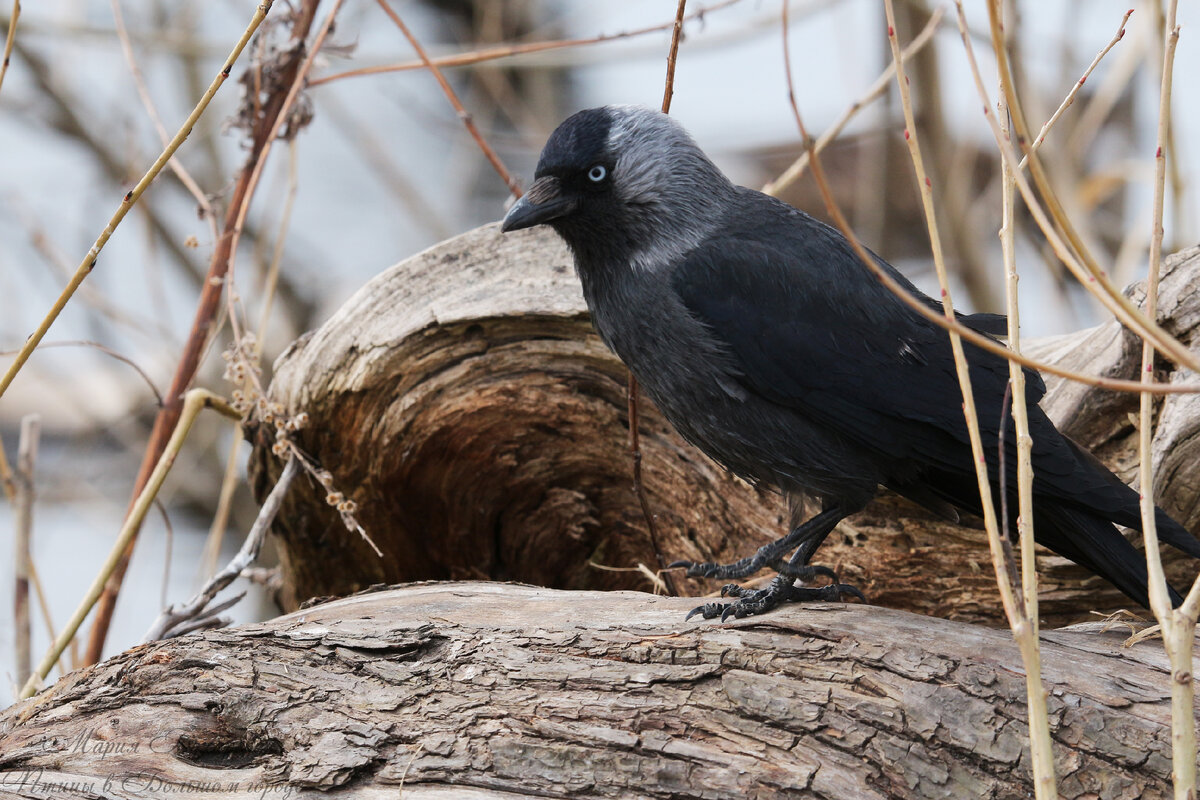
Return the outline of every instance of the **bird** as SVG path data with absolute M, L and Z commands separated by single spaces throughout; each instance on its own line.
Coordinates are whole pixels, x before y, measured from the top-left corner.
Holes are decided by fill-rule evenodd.
M 778 573 L 764 588 L 752 590 L 731 582 L 721 590 L 731 603 L 706 603 L 687 614 L 724 619 L 765 613 L 785 603 L 865 597 L 827 567 L 809 563 L 821 544 L 842 519 L 866 507 L 882 486 L 954 521 L 961 512 L 982 515 L 982 503 L 948 333 L 901 301 L 864 264 L 841 232 L 777 199 L 731 182 L 673 117 L 640 106 L 607 106 L 575 112 L 555 129 L 543 147 L 530 188 L 509 208 L 501 223 L 502 233 L 548 224 L 571 250 L 593 326 L 677 431 L 717 463 L 749 483 L 818 502 L 819 511 L 806 520 L 793 520 L 785 536 L 732 564 L 676 561 L 692 577 L 743 579 L 767 567 Z M 1141 530 L 1139 496 L 1090 453 L 1060 432 L 1037 404 L 1047 390 L 1038 372 L 1024 367 L 1033 467 L 1034 540 L 1102 577 L 1143 607 L 1148 605 L 1146 561 L 1113 524 Z M 1009 405 L 1008 359 L 963 340 L 994 499 L 1016 504 L 1016 438 Z M 1159 508 L 1155 518 L 1160 540 L 1200 558 L 1200 541 Z M 1007 320 L 999 314 L 959 315 L 958 322 L 987 336 L 1003 335 Z M 909 295 L 939 312 L 943 306 L 918 289 L 889 263 L 867 251 Z M 1003 425 L 1007 498 L 999 497 L 999 437 Z M 1182 598 L 1168 586 L 1173 605 Z M 811 586 L 820 575 L 832 582 Z

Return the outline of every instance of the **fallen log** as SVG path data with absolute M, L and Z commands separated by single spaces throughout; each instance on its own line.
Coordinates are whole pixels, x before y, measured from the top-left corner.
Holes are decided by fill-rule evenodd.
M 392 268 L 366 285 L 321 328 L 298 341 L 277 363 L 270 398 L 311 419 L 298 441 L 334 476 L 335 486 L 358 505 L 357 517 L 385 555 L 381 558 L 344 526 L 316 481 L 298 481 L 273 527 L 283 565 L 285 608 L 312 596 L 345 595 L 376 583 L 426 579 L 496 579 L 575 589 L 649 588 L 637 565 L 659 565 L 630 478 L 624 368 L 597 338 L 590 326 L 569 253 L 551 232 L 537 229 L 501 236 L 493 224 L 449 240 Z M 981 523 L 950 524 L 886 492 L 871 507 L 844 522 L 816 555 L 879 605 L 967 621 L 1004 624 Z M 786 514 L 781 498 L 733 479 L 678 436 L 644 397 L 640 425 L 644 480 L 665 560 L 732 561 L 782 534 Z M 1048 378 L 1047 410 L 1068 432 L 1130 480 L 1136 470 L 1135 397 Z M 1154 448 L 1159 501 L 1192 531 L 1200 528 L 1200 398 L 1177 394 L 1161 402 Z M 1141 342 L 1114 324 L 1027 345 L 1026 351 L 1077 371 L 1127 378 L 1137 376 Z M 1054 627 L 1130 604 L 1110 585 L 1045 550 L 1040 555 L 1043 623 Z M 1160 322 L 1193 349 L 1200 344 L 1200 248 L 1167 259 L 1160 295 Z M 260 434 L 250 465 L 260 497 L 272 486 L 281 466 L 269 450 L 273 437 Z M 1168 575 L 1185 588 L 1197 571 L 1193 560 L 1173 559 Z M 715 584 L 678 578 L 684 592 L 696 596 L 716 589 Z M 1163 377 L 1187 378 L 1163 365 Z
M 369 592 L 307 608 L 274 620 L 143 645 L 67 676 L 42 693 L 0 713 L 0 795 L 19 798 L 86 797 L 144 799 L 170 796 L 328 798 L 711 798 L 1023 798 L 1029 796 L 1025 685 L 1020 657 L 1008 631 L 855 604 L 811 604 L 727 624 L 683 622 L 692 600 L 628 592 L 567 592 L 499 583 L 437 583 Z M 1121 648 L 1124 633 L 1091 630 L 1044 633 L 1042 654 L 1061 797 L 1107 800 L 1170 797 L 1169 671 L 1159 641 Z

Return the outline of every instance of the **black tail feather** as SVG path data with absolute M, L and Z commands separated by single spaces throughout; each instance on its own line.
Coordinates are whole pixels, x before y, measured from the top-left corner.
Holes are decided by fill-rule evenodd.
M 1144 554 L 1127 541 L 1110 521 L 1061 504 L 1043 504 L 1036 509 L 1034 526 L 1036 541 L 1081 565 L 1107 580 L 1140 605 L 1149 608 L 1147 570 Z M 1157 516 L 1184 533 L 1193 542 L 1197 541 L 1180 526 L 1160 511 Z M 1173 587 L 1168 586 L 1172 606 L 1179 606 L 1183 599 Z

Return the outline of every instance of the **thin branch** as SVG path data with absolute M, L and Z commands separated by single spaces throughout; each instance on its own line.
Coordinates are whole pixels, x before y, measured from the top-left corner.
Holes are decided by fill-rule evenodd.
M 423 47 L 397 13 L 388 5 L 387 0 L 377 0 L 377 3 L 399 29 L 416 52 L 424 65 L 430 70 L 466 128 L 491 165 L 509 189 L 512 195 L 519 198 L 523 192 L 520 186 L 499 157 L 480 133 L 471 116 L 461 102 L 438 66 L 433 63 Z
M 629 31 L 586 38 L 558 40 L 499 46 L 470 52 L 431 58 L 427 61 L 419 61 L 359 68 L 314 79 L 308 85 L 314 87 L 341 79 L 377 74 L 425 69 L 432 67 L 453 67 L 468 66 L 538 52 L 604 43 L 672 29 L 676 25 L 673 21 Z M 703 18 L 706 14 L 723 9 L 741 0 L 725 0 L 696 11 L 684 18 L 684 22 Z
M 196 122 L 229 75 L 236 60 L 269 11 L 273 0 L 262 0 L 252 19 L 218 74 L 170 143 L 133 189 L 126 193 L 110 220 L 76 270 L 70 281 L 36 330 L 28 339 L 0 382 L 0 398 L 4 393 L 83 281 L 95 266 L 99 254 L 121 221 L 155 179 L 169 160 L 187 138 Z
M 1017 526 L 1021 556 L 1021 586 L 1025 615 L 1035 641 L 1039 634 L 1036 556 L 1034 546 L 1032 439 L 1030 432 L 1024 369 L 1013 361 L 1009 361 L 1009 388 L 1012 398 L 1012 413 L 1017 442 L 1017 487 L 1018 505 Z M 1015 352 L 1021 351 L 1019 296 L 1018 291 L 1019 277 L 1016 264 L 1015 229 L 1015 183 L 1010 162 L 1001 160 L 1002 199 L 1002 221 L 999 233 L 1006 280 L 1005 286 L 1008 345 Z M 1003 461 L 1004 447 L 1002 443 L 1000 475 L 1003 482 L 1007 476 Z M 998 116 L 1003 126 L 1007 117 L 1005 106 L 1000 104 Z M 1002 528 L 1007 545 L 1009 527 L 1007 519 Z M 1007 503 L 1008 491 L 1002 486 L 1001 501 Z M 1043 129 L 1043 134 L 1051 128 L 1049 122 Z M 1002 423 L 1001 440 L 1005 429 Z
M 31 548 L 33 508 L 35 496 L 35 471 L 40 433 L 40 415 L 31 414 L 21 419 L 17 474 L 17 499 L 15 505 L 15 545 L 14 564 L 15 590 L 14 594 L 15 660 L 16 683 L 23 684 L 31 675 L 31 619 L 29 603 L 31 567 Z
M 633 488 L 646 522 L 652 548 L 659 566 L 660 574 L 669 594 L 676 597 L 679 593 L 673 575 L 667 568 L 667 561 L 662 551 L 654 518 L 645 489 L 641 470 L 643 458 L 640 446 L 639 384 L 635 375 L 629 370 L 627 382 L 627 403 L 630 435 L 629 439 Z M 687 0 L 679 0 L 667 60 L 667 67 L 661 111 L 665 114 L 669 114 L 673 93 L 675 70 Z
M 866 92 L 846 109 L 835 123 L 831 126 L 815 141 L 815 153 L 820 154 L 830 142 L 837 138 L 854 116 L 865 107 L 883 95 L 890 83 L 895 72 L 895 63 L 890 61 L 887 67 Z M 777 197 L 802 176 L 809 163 L 809 154 L 806 150 L 778 177 L 765 185 L 761 191 L 766 194 Z M 910 59 L 924 48 L 936 32 L 945 12 L 939 7 L 932 13 L 928 22 L 919 34 L 905 48 L 903 52 L 904 59 Z
M 230 209 L 236 211 L 235 221 L 231 229 L 227 229 L 226 234 L 230 239 L 229 251 L 226 266 L 226 282 L 231 289 L 226 294 L 227 310 L 234 337 L 240 343 L 243 337 L 234 305 L 236 298 L 233 288 L 238 245 L 252 198 L 273 146 L 285 124 L 296 101 L 306 84 L 306 79 L 342 5 L 343 0 L 336 0 L 301 64 L 290 81 L 289 88 L 272 117 L 271 124 L 262 138 L 258 153 L 249 172 L 245 190 L 236 206 Z M 257 384 L 258 376 L 252 373 L 248 376 Z M 260 395 L 266 394 L 260 385 L 255 387 Z M 314 11 L 317 0 L 310 3 Z
M 18 699 L 25 699 L 33 695 L 76 633 L 101 596 L 107 582 L 122 561 L 154 499 L 166 478 L 196 418 L 203 409 L 212 408 L 226 416 L 240 421 L 240 417 L 223 398 L 201 389 L 189 391 L 184 401 L 182 413 L 169 441 L 145 486 L 136 499 L 108 556 L 77 609 L 42 660 L 21 689 Z
M 151 98 L 141 70 L 137 62 L 125 24 L 119 0 L 111 0 L 116 33 L 140 99 L 164 146 L 168 145 L 170 140 L 169 134 Z M 215 212 L 206 194 L 178 158 L 172 156 L 167 164 L 193 197 L 202 210 L 204 218 L 208 221 L 214 242 L 218 234 Z
M 119 353 L 97 342 L 88 340 L 64 340 L 60 341 L 44 342 L 39 349 L 44 349 L 60 347 L 76 347 L 80 346 L 93 348 L 110 357 L 128 365 L 138 373 L 153 394 L 158 407 L 162 407 L 163 403 L 162 395 L 146 371 L 130 358 Z M 0 351 L 0 355 L 12 355 L 18 351 Z
M 1090 279 L 1042 208 L 1028 181 L 1020 170 L 1015 169 L 1020 159 L 992 113 L 990 100 L 981 75 L 964 18 L 960 12 L 959 19 L 960 33 L 978 95 L 982 98 L 985 118 L 992 130 L 995 143 L 1002 157 L 1012 167 L 1014 179 L 1025 203 L 1057 255 L 1085 286 L 1095 285 L 1096 280 Z M 919 306 L 913 301 L 908 304 L 927 318 L 945 328 L 952 329 L 963 338 L 983 348 L 1026 366 L 1085 384 L 1118 391 L 1150 392 L 1157 394 L 1192 393 L 1200 392 L 1200 384 L 1175 384 L 1124 380 L 1114 381 L 1064 370 L 1054 365 L 1035 361 L 1019 353 L 1013 352 L 957 323 L 951 328 L 948 320 Z M 1111 298 L 1103 292 L 1092 293 L 1108 306 L 1120 321 L 1140 336 L 1158 341 L 1144 326 L 1138 327 L 1136 320 L 1124 317 L 1121 307 L 1108 304 Z M 1137 320 L 1145 320 L 1145 316 L 1137 312 Z M 1156 329 L 1161 330 L 1154 322 L 1148 323 Z M 1177 341 L 1164 333 L 1170 341 Z
M 672 36 L 667 61 L 667 70 L 661 110 L 665 114 L 669 113 L 673 94 L 675 70 L 679 45 L 681 37 L 686 5 L 686 0 L 679 0 L 675 19 L 672 30 Z
M 1009 581 L 1013 568 L 1011 547 L 1005 548 L 1006 532 L 999 531 L 967 361 L 959 337 L 952 334 L 950 340 L 957 374 L 963 398 L 963 410 L 970 440 L 984 520 L 997 582 L 1008 620 L 1025 665 L 1030 743 L 1035 796 L 1040 800 L 1051 800 L 1057 797 L 1053 757 L 1036 627 L 1031 624 L 1025 598 L 1015 592 Z M 907 77 L 896 33 L 893 0 L 885 0 L 889 42 L 897 69 L 896 76 L 906 123 L 905 136 L 917 175 L 946 317 L 954 317 L 947 272 L 943 261 L 932 195 L 932 187 L 923 167 Z
M 1092 292 L 1118 319 L 1135 333 L 1153 343 L 1163 354 L 1174 362 L 1200 373 L 1200 358 L 1189 352 L 1185 346 L 1141 312 L 1099 266 L 1082 241 L 1053 190 L 1037 153 L 1030 149 L 1029 132 L 1011 75 L 1011 67 L 1005 47 L 1000 0 L 988 0 L 988 11 L 991 24 L 993 48 L 1015 137 L 1028 158 L 1029 171 L 1045 204 L 1045 211 L 1034 196 L 1023 174 L 1016 174 L 1018 184 L 1027 205 L 1059 256 L 1081 283 L 1093 288 Z M 992 121 L 998 146 L 1007 158 L 1011 145 L 1000 137 Z
M 260 357 L 272 308 L 281 265 L 286 237 L 298 188 L 296 143 L 293 139 L 288 141 L 288 180 L 286 196 L 275 239 L 275 245 L 264 285 L 262 306 L 253 349 L 255 358 Z M 202 575 L 207 576 L 215 566 L 227 526 L 234 493 L 238 484 L 238 458 L 240 445 L 245 440 L 242 427 L 236 427 L 234 432 L 218 498 L 217 506 L 205 545 L 201 566 Z
M 186 603 L 171 605 L 161 613 L 142 640 L 148 642 L 172 637 L 183 633 L 185 623 L 201 623 L 208 627 L 218 613 L 232 606 L 242 595 L 212 607 L 208 604 L 247 568 L 256 561 L 271 524 L 277 514 L 288 489 L 299 469 L 299 460 L 290 456 L 276 484 L 263 503 L 256 519 L 239 551 L 224 569 L 212 577 L 199 593 Z
M 13 4 L 13 8 L 8 21 L 8 27 L 3 55 L 3 60 L 0 64 L 0 86 L 1 88 L 9 65 L 14 44 L 16 30 L 21 11 L 20 0 L 14 0 Z
M 1150 604 L 1162 630 L 1164 648 L 1171 665 L 1173 785 L 1176 800 L 1195 800 L 1197 774 L 1194 711 L 1193 651 L 1197 618 L 1200 611 L 1200 577 L 1196 581 L 1180 609 L 1172 609 L 1162 564 L 1156 525 L 1152 449 L 1153 427 L 1153 398 L 1149 393 L 1141 395 L 1139 413 L 1140 505 L 1147 562 Z M 1146 307 L 1153 317 L 1157 307 L 1161 252 L 1164 234 L 1163 221 L 1166 174 L 1166 152 L 1171 124 L 1171 98 L 1174 57 L 1180 30 L 1176 22 L 1178 1 L 1172 0 L 1167 7 L 1164 29 L 1165 42 L 1162 61 L 1153 200 L 1153 217 L 1146 288 Z M 1151 342 L 1143 341 L 1142 379 L 1152 381 L 1155 350 Z
M 1080 78 L 1072 87 L 1058 108 L 1042 127 L 1037 136 L 1030 146 L 1030 151 L 1035 152 L 1040 148 L 1050 130 L 1066 110 L 1072 105 L 1088 78 L 1105 55 L 1124 37 L 1126 24 L 1135 9 L 1129 9 L 1124 15 L 1116 33 L 1106 46 L 1098 53 L 1086 69 Z M 1027 165 L 1029 156 L 1025 154 L 1018 167 L 1022 169 Z
M 215 327 L 234 251 L 262 161 L 286 111 L 283 93 L 274 90 L 260 106 L 261 91 L 254 91 L 252 101 L 258 110 L 251 133 L 250 153 L 232 193 L 222 226 L 222 234 L 217 240 L 201 290 L 191 328 L 165 398 L 165 404 L 156 417 L 134 487 L 134 497 L 139 496 L 168 442 L 182 411 L 182 398 L 194 379 Z M 129 549 L 114 572 L 100 600 L 84 657 L 86 663 L 91 664 L 99 660 L 136 535 L 136 530 L 129 542 Z M 288 86 L 295 90 L 294 82 L 307 36 L 316 12 L 317 0 L 306 0 L 292 27 L 293 37 L 297 44 L 289 59 L 279 69 L 278 86 Z M 265 2 L 260 8 L 268 8 L 270 4 Z

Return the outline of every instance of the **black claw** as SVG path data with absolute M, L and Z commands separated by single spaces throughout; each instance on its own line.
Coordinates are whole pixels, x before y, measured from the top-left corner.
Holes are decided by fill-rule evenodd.
M 684 567 L 689 567 L 695 563 L 687 560 L 677 560 L 667 565 L 666 569 L 670 569 Z
M 699 613 L 706 619 L 712 619 L 721 615 L 727 604 L 713 603 L 707 603 L 691 610 L 685 618 L 685 622 L 695 615 Z
M 833 584 L 837 588 L 839 595 L 843 594 L 847 594 L 857 598 L 865 604 L 867 601 L 865 595 L 857 588 L 851 585 L 843 584 Z
M 786 602 L 810 602 L 815 601 L 840 602 L 846 597 L 852 597 L 866 603 L 866 598 L 860 590 L 848 584 L 834 583 L 819 587 L 796 586 L 790 577 L 782 576 L 775 578 L 765 589 L 751 590 L 732 583 L 722 587 L 721 595 L 739 598 L 735 602 L 726 604 L 710 603 L 694 608 L 687 616 L 685 620 L 701 613 L 706 620 L 720 617 L 721 622 L 727 621 L 731 616 L 738 618 L 765 613 Z

